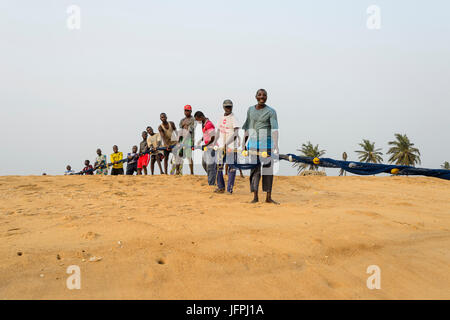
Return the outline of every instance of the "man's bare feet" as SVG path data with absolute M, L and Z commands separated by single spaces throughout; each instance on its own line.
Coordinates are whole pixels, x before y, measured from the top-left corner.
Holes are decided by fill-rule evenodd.
M 266 203 L 270 203 L 278 205 L 281 204 L 271 198 L 271 193 L 269 192 L 268 191 L 266 199 Z
M 258 201 L 258 198 L 255 198 L 249 203 L 258 203 L 259 199 Z

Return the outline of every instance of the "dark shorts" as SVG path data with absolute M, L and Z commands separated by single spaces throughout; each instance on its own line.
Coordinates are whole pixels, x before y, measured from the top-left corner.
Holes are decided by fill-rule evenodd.
M 111 173 L 111 175 L 123 175 L 124 173 L 124 169 L 122 168 L 116 168 L 118 169 L 112 168 Z
M 161 161 L 164 159 L 164 155 L 160 153 L 159 154 L 155 154 L 151 155 L 151 159 L 153 160 L 157 160 L 159 157 L 160 162 Z
M 133 175 L 135 171 L 136 173 L 137 171 L 137 162 L 133 162 L 135 163 L 129 163 L 127 166 L 126 171 L 126 175 Z

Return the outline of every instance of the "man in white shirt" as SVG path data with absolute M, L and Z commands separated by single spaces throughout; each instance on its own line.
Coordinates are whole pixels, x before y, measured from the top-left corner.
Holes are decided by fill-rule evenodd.
M 231 100 L 225 100 L 223 103 L 224 115 L 219 120 L 217 127 L 217 145 L 219 149 L 217 155 L 218 159 L 217 178 L 217 185 L 218 187 L 215 192 L 220 193 L 225 193 L 225 183 L 223 175 L 223 171 L 225 162 L 230 164 L 235 162 L 237 156 L 236 152 L 239 144 L 239 124 L 238 120 L 232 112 L 233 108 L 233 104 Z M 228 174 L 228 179 L 227 192 L 232 195 L 236 173 L 236 168 L 230 166 Z

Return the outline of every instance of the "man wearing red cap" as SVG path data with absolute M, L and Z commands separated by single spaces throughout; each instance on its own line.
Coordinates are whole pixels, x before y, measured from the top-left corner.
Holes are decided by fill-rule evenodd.
M 184 145 L 180 152 L 180 158 L 182 159 L 187 158 L 189 162 L 190 171 L 192 176 L 194 173 L 193 169 L 192 148 L 194 145 L 195 120 L 192 114 L 192 107 L 189 105 L 185 105 L 184 110 L 185 118 L 182 119 L 179 124 L 180 130 L 179 139 L 179 143 Z M 179 171 L 179 168 L 176 170 Z M 178 167 L 180 166 L 178 163 Z

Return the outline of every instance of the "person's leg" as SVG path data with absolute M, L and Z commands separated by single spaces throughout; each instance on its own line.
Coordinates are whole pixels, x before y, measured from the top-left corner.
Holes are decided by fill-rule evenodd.
M 215 151 L 213 150 L 208 150 L 207 152 L 206 150 L 207 157 L 206 161 L 207 161 L 208 182 L 208 184 L 212 186 L 216 185 L 217 166 L 216 164 L 215 155 Z
M 168 166 L 169 156 L 170 152 L 166 150 L 164 150 L 164 157 L 165 155 L 164 162 L 164 172 L 167 176 L 168 172 Z
M 219 159 L 217 159 L 217 169 L 216 167 L 217 175 L 217 192 L 223 192 L 225 189 L 225 183 L 223 175 L 223 161 L 222 161 Z
M 239 168 L 241 178 L 246 178 L 244 176 L 241 168 Z
M 160 174 L 163 174 L 163 171 L 161 161 L 161 157 L 158 153 L 156 156 L 156 160 L 160 171 Z
M 226 166 L 228 170 L 228 174 L 227 192 L 231 194 L 232 194 L 235 181 L 236 172 L 236 168 L 232 165 L 234 165 L 238 163 L 237 157 L 237 153 L 233 152 L 228 152 L 226 155 Z
M 181 151 L 177 152 L 177 156 L 175 159 L 176 166 L 176 170 L 175 174 L 178 175 L 182 176 L 183 175 L 183 171 L 184 157 L 184 152 L 182 148 Z
M 124 175 L 124 170 L 125 169 L 122 168 L 118 169 L 118 175 Z
M 191 175 L 194 175 L 194 168 L 193 161 L 192 157 L 190 158 L 189 159 L 189 166 Z
M 147 167 L 149 163 L 150 158 L 150 154 L 145 154 L 143 157 L 143 159 L 142 168 L 145 175 L 147 175 L 148 174 Z
M 170 175 L 174 175 L 176 167 L 174 156 L 172 153 L 172 158 L 170 162 L 171 166 L 170 173 Z
M 218 167 L 217 172 L 217 192 L 223 192 L 225 189 L 225 183 L 223 175 L 223 169 Z
M 133 166 L 129 164 L 127 164 L 126 169 L 126 175 L 132 175 L 133 173 Z
M 268 203 L 279 204 L 279 203 L 273 200 L 271 196 L 272 192 L 273 180 L 273 160 L 274 159 L 270 158 L 266 160 L 265 158 L 266 162 L 262 167 L 262 186 L 263 192 L 267 192 L 266 198 L 266 202 Z
M 228 180 L 227 191 L 230 193 L 234 192 L 233 191 L 235 181 L 236 173 L 236 169 L 232 167 L 229 169 L 228 176 Z
M 150 167 L 151 171 L 151 175 L 154 175 L 154 167 L 156 160 L 156 156 L 154 155 L 151 156 Z
M 185 142 L 185 146 L 183 148 L 183 158 L 187 159 L 189 164 L 190 174 L 193 175 L 194 175 L 193 158 L 193 152 L 190 146 L 191 146 L 191 139 L 187 139 Z
M 258 195 L 259 183 L 261 175 L 261 166 L 259 162 L 257 162 L 255 167 L 251 170 L 250 175 L 250 180 L 249 178 L 250 184 L 250 189 L 254 194 L 254 198 L 252 202 L 253 203 L 255 203 L 259 201 Z M 255 163 L 255 159 L 257 159 L 257 157 L 253 156 L 251 156 L 252 162 L 250 163 Z
M 141 155 L 138 159 L 137 168 L 137 175 L 141 175 L 142 173 L 142 157 Z
M 205 161 L 206 157 L 206 152 L 203 152 L 202 157 L 202 166 L 206 173 L 208 173 L 206 159 Z

